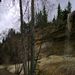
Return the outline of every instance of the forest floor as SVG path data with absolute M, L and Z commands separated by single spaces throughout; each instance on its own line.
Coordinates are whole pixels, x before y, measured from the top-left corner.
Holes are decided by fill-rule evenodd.
M 74 72 L 75 74 L 75 57 L 65 56 L 60 56 L 52 55 L 52 56 L 41 58 L 43 59 L 38 60 L 38 69 L 39 67 L 38 75 L 75 75 Z M 17 75 L 12 73 L 16 72 L 15 71 L 15 65 L 0 65 L 0 75 Z M 6 68 L 7 66 L 7 70 Z

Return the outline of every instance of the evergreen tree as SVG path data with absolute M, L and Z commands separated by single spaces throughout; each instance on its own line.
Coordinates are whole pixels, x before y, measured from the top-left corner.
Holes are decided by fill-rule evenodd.
M 36 20 L 37 27 L 41 27 L 42 25 L 42 19 L 43 21 L 42 16 L 42 12 L 40 11 L 37 15 L 37 22 Z
M 71 11 L 71 7 L 72 9 L 71 4 L 69 0 L 67 8 L 69 14 Z
M 58 12 L 57 18 L 60 19 L 61 19 L 62 13 L 61 7 L 59 3 L 58 5 L 58 9 L 57 14 Z
M 60 4 L 58 4 L 57 15 L 57 29 L 61 27 L 62 27 L 63 22 L 62 19 L 63 16 L 62 11 Z
M 44 6 L 42 11 L 41 11 L 37 14 L 36 15 L 37 19 L 36 17 L 36 23 L 37 27 L 44 28 L 46 25 L 47 27 L 47 14 L 45 6 Z
M 43 21 L 46 26 L 47 23 L 47 15 L 45 5 L 43 8 Z
M 65 25 L 66 23 L 67 25 L 67 21 L 68 11 L 67 9 L 64 9 L 62 13 L 63 14 L 62 19 Z

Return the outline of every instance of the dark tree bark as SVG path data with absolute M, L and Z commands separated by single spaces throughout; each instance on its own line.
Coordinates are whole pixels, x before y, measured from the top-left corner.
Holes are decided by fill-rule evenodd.
M 1 3 L 1 0 L 0 1 Z
M 21 40 L 23 45 L 22 44 L 23 48 L 22 46 L 23 56 L 23 60 L 22 58 L 23 62 L 23 65 L 24 75 L 27 75 L 27 58 L 26 49 L 27 49 L 26 45 L 26 41 L 24 40 L 26 40 L 25 36 L 24 27 L 23 15 L 22 4 L 22 0 L 19 0 L 20 10 L 20 15 L 21 27 L 20 26 L 21 30 L 21 34 L 22 38 Z
M 34 43 L 34 0 L 31 0 L 31 27 L 30 25 L 31 31 L 31 75 L 35 75 L 35 67 L 34 69 L 35 61 L 34 63 L 35 56 Z

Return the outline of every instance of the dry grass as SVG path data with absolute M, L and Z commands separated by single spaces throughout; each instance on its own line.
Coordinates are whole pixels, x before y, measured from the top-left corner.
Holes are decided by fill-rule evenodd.
M 39 67 L 39 75 L 75 75 L 74 73 L 75 71 L 75 58 L 74 57 L 70 58 L 72 57 L 68 57 L 64 58 L 63 56 L 51 56 L 48 58 L 44 58 L 40 60 Z M 65 60 L 64 61 L 64 59 L 65 59 Z
M 75 57 L 64 57 L 64 56 L 56 56 L 56 55 L 53 55 L 48 57 L 45 57 L 43 58 L 38 61 L 39 63 L 38 63 L 38 68 L 39 68 L 38 75 L 75 75 L 74 72 L 75 72 Z M 15 74 L 13 74 L 15 69 L 15 65 L 8 65 L 8 68 L 7 68 L 8 70 L 3 69 L 5 66 L 2 66 L 2 65 L 0 66 L 0 75 L 15 75 Z M 9 70 L 9 71 L 8 71 Z M 12 73 L 11 72 L 12 72 Z

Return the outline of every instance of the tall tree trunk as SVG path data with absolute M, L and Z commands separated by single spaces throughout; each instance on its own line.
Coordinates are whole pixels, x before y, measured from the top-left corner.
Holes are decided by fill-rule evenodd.
M 34 0 L 31 0 L 31 27 L 30 25 L 31 29 L 31 75 L 35 75 L 35 68 L 34 70 L 35 61 L 34 63 L 35 56 L 34 43 Z
M 33 32 L 31 32 L 32 36 L 31 34 L 31 75 L 34 75 L 34 67 L 35 61 L 34 63 L 35 58 L 35 54 L 34 45 L 34 41 Z
M 23 23 L 24 25 L 23 19 L 23 15 L 22 4 L 22 0 L 19 0 L 20 10 L 20 14 L 21 26 L 21 30 L 22 38 L 22 42 L 23 46 L 22 44 L 23 48 L 22 47 L 23 51 L 23 65 L 24 75 L 27 75 L 27 59 L 25 58 L 27 58 L 26 54 L 27 56 L 26 52 L 26 48 L 24 44 L 25 44 L 25 40 L 24 37 L 25 33 L 23 29 Z
M 1 3 L 1 0 L 0 1 Z
M 23 15 L 22 4 L 22 0 L 19 0 L 20 11 L 20 15 L 21 27 L 20 26 L 21 30 L 20 28 L 21 32 L 22 34 L 22 30 L 23 26 L 22 28 L 23 24 Z

